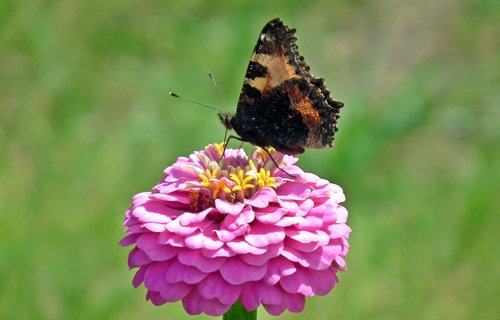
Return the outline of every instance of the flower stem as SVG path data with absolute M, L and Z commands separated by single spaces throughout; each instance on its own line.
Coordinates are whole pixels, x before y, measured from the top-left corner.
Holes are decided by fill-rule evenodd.
M 223 316 L 223 320 L 256 320 L 257 318 L 257 309 L 248 312 L 238 300 Z

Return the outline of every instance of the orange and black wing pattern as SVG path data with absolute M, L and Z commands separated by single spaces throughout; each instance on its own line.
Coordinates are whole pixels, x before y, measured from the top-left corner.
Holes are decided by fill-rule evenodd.
M 278 19 L 273 19 L 265 25 L 259 37 L 248 66 L 238 104 L 236 113 L 230 120 L 231 126 L 242 140 L 263 147 L 272 147 L 281 152 L 289 154 L 296 154 L 303 153 L 305 148 L 320 148 L 331 147 L 334 135 L 337 130 L 336 124 L 339 117 L 339 110 L 344 104 L 332 99 L 323 79 L 313 76 L 303 58 L 299 53 L 294 34 L 296 29 L 290 29 Z

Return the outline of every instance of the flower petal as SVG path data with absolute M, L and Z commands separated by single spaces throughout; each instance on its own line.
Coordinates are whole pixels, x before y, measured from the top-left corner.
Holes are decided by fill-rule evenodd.
M 285 234 L 283 228 L 272 225 L 265 224 L 261 223 L 256 223 L 252 225 L 252 226 L 248 234 L 244 236 L 245 241 L 252 245 L 256 247 L 265 247 L 271 244 L 279 243 L 285 238 Z
M 277 200 L 277 196 L 275 191 L 271 188 L 265 188 L 258 190 L 252 198 L 252 199 L 245 200 L 245 204 L 247 204 L 257 208 L 264 208 L 268 206 L 270 202 L 274 202 Z
M 280 284 L 284 290 L 290 293 L 300 293 L 308 297 L 310 297 L 316 294 L 321 296 L 327 294 L 333 287 L 337 280 L 335 274 L 331 268 L 324 270 L 309 270 L 304 268 L 300 268 L 294 273 L 281 279 Z
M 225 263 L 220 269 L 220 273 L 225 280 L 231 284 L 238 285 L 248 282 L 252 281 L 256 281 L 262 279 L 266 273 L 267 269 L 267 265 L 259 266 L 255 266 L 244 263 L 242 260 L 236 257 L 228 258 Z
M 278 257 L 270 261 L 267 272 L 265 278 L 265 282 L 271 285 L 278 283 L 281 277 L 289 275 L 294 273 L 297 269 L 293 263 L 287 259 L 282 257 Z
M 186 297 L 182 299 L 182 303 L 184 308 L 188 314 L 193 315 L 197 315 L 203 312 L 211 316 L 220 316 L 224 314 L 231 306 L 222 304 L 218 299 L 212 299 L 208 300 L 203 298 L 196 290 L 192 290 Z
M 207 274 L 194 267 L 185 265 L 181 263 L 177 260 L 173 260 L 166 274 L 166 281 L 170 283 L 174 283 L 183 282 L 189 284 L 193 284 L 198 283 L 205 278 Z
M 188 248 L 195 249 L 199 249 L 206 248 L 204 249 L 214 250 L 221 247 L 225 244 L 216 238 L 216 235 L 212 233 L 210 229 L 205 229 L 203 232 L 197 231 L 194 232 L 190 235 L 185 238 L 185 243 Z
M 186 249 L 184 250 L 180 250 L 178 254 L 178 258 L 180 262 L 184 265 L 196 267 L 196 268 L 205 273 L 209 273 L 213 272 L 217 270 L 225 263 L 226 259 L 225 257 L 214 257 L 208 258 L 202 255 L 201 251 L 197 250 L 192 250 Z
M 241 292 L 241 287 L 229 284 L 222 278 L 220 274 L 216 273 L 212 273 L 202 280 L 198 286 L 199 294 L 204 298 L 209 300 L 215 298 L 219 300 L 222 304 L 227 305 L 233 305 L 237 301 L 239 296 Z
M 271 224 L 271 225 L 276 223 L 285 215 L 286 215 L 288 211 L 286 209 L 276 205 L 270 205 L 267 207 L 263 208 L 259 208 L 255 210 L 255 219 L 263 223 L 267 224 Z
M 240 258 L 246 263 L 252 265 L 262 265 L 266 263 L 271 259 L 279 256 L 282 250 L 282 244 L 276 244 L 274 245 L 269 245 L 264 253 L 260 254 L 250 254 L 252 253 L 244 254 L 240 255 Z
M 228 214 L 235 215 L 240 213 L 243 208 L 245 204 L 240 202 L 235 203 L 231 203 L 227 201 L 224 201 L 220 199 L 216 199 L 215 202 L 215 207 L 217 211 L 223 214 Z
M 308 184 L 292 182 L 288 182 L 281 185 L 276 191 L 277 194 L 280 200 L 304 200 L 308 197 L 311 192 Z
M 254 212 L 251 206 L 246 206 L 238 213 L 240 214 L 233 215 L 229 215 L 224 219 L 223 226 L 229 230 L 235 230 L 239 228 L 243 225 L 246 225 L 253 221 L 255 217 Z
M 161 245 L 158 239 L 158 235 L 150 233 L 148 234 L 144 234 L 140 236 L 137 240 L 137 247 L 143 251 L 151 260 L 160 261 L 171 259 L 173 257 L 177 254 L 177 250 L 173 247 L 166 245 Z

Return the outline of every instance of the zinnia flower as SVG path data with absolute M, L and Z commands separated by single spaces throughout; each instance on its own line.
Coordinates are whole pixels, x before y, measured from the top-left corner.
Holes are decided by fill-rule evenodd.
M 133 197 L 133 203 L 126 213 L 125 223 L 127 236 L 119 243 L 123 246 L 135 245 L 129 254 L 129 268 L 138 268 L 133 280 L 134 288 L 143 283 L 147 291 L 147 299 L 156 305 L 182 300 L 185 310 L 191 315 L 203 313 L 214 316 L 223 315 L 238 299 L 249 312 L 262 304 L 271 315 L 278 315 L 285 311 L 299 312 L 303 310 L 306 297 L 327 294 L 338 280 L 336 273 L 347 268 L 344 259 L 347 253 L 350 229 L 346 224 L 347 210 L 339 204 L 346 199 L 340 187 L 303 170 L 296 166 L 297 158 L 271 150 L 272 157 L 283 170 L 278 169 L 265 151 L 258 147 L 250 160 L 242 149 L 227 149 L 221 158 L 224 145 L 208 145 L 203 151 L 195 152 L 187 158 L 182 157 L 164 171 L 164 178 L 149 192 L 140 193 Z

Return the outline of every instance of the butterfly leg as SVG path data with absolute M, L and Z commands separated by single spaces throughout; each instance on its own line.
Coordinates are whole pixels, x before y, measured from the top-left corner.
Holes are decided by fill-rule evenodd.
M 265 150 L 269 156 L 273 163 L 277 168 L 278 169 L 286 174 L 290 177 L 294 179 L 297 178 L 280 167 L 279 166 L 276 162 L 274 158 L 272 156 L 268 149 L 264 147 L 261 147 L 261 149 Z
M 220 158 L 219 161 L 220 162 L 224 156 L 226 149 L 228 144 L 231 139 L 232 138 L 236 140 L 242 141 L 241 142 L 240 149 L 241 147 L 241 146 L 245 140 L 237 136 L 231 135 L 226 140 L 226 136 L 224 139 L 224 148 Z M 227 135 L 227 131 L 226 129 L 226 133 Z

